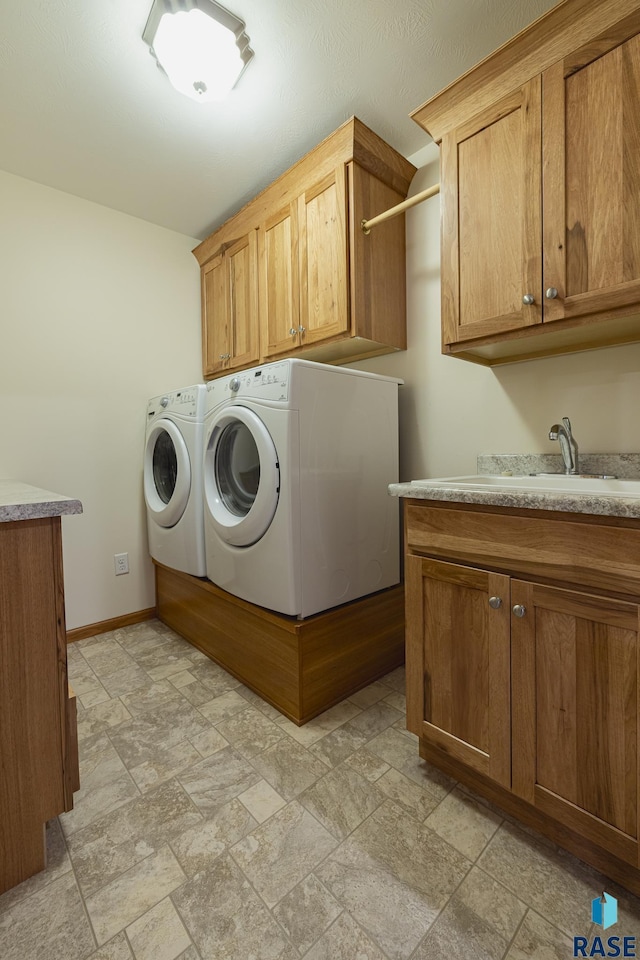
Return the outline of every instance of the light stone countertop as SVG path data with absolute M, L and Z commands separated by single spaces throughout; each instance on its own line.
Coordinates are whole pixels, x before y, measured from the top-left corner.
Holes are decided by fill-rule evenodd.
M 0 522 L 9 522 L 65 515 L 80 514 L 84 511 L 79 500 L 63 496 L 19 481 L 8 479 L 0 479 Z
M 464 489 L 454 486 L 456 478 L 451 477 L 432 486 L 427 486 L 418 481 L 390 484 L 388 490 L 392 497 L 475 504 L 514 509 L 527 509 L 640 519 L 640 497 L 609 495 L 605 493 L 583 493 L 522 489 L 488 488 Z M 554 455 L 502 456 L 484 455 L 478 457 L 478 474 L 491 475 L 508 474 L 519 475 L 538 472 L 560 472 L 561 458 Z M 580 458 L 581 468 L 598 473 L 611 473 L 621 478 L 633 479 L 640 478 L 640 455 L 590 454 Z

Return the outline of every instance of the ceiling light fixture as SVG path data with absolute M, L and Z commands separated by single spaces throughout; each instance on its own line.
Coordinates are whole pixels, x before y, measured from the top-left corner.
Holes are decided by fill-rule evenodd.
M 245 32 L 245 23 L 213 0 L 154 0 L 142 35 L 158 65 L 166 74 L 172 85 L 180 92 L 200 102 L 221 101 L 229 94 L 254 54 L 249 45 L 249 38 Z

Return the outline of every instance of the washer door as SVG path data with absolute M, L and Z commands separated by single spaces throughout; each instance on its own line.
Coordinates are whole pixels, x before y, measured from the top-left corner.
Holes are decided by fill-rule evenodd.
M 147 437 L 144 462 L 144 495 L 148 511 L 158 525 L 165 527 L 172 527 L 181 519 L 187 506 L 191 485 L 191 466 L 188 451 L 183 437 L 177 426 L 171 420 L 161 419 L 154 424 Z
M 235 546 L 248 546 L 258 541 L 268 529 L 274 516 L 278 502 L 280 479 L 278 456 L 272 439 L 263 421 L 251 410 L 238 404 L 220 410 L 211 424 L 205 452 L 204 471 L 205 501 L 215 530 L 224 541 Z

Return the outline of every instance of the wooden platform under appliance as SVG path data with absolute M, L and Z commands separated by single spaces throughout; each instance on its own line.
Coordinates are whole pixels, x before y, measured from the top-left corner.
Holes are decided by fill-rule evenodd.
M 271 612 L 233 596 L 206 580 L 193 577 L 156 563 L 157 614 L 160 619 L 300 726 L 307 721 L 404 662 L 404 591 L 402 584 L 302 620 Z

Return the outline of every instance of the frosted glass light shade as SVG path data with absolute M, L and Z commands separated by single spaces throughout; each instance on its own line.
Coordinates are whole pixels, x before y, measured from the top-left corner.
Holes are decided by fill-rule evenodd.
M 188 12 L 166 13 L 162 16 L 153 44 L 157 59 L 165 71 L 172 85 L 180 92 L 197 100 L 206 101 L 219 101 L 224 99 L 234 86 L 244 67 L 233 33 L 197 9 L 193 9 Z
M 220 101 L 228 95 L 253 55 L 243 21 L 213 0 L 153 0 L 152 8 L 142 36 L 158 64 L 178 91 L 200 102 Z

